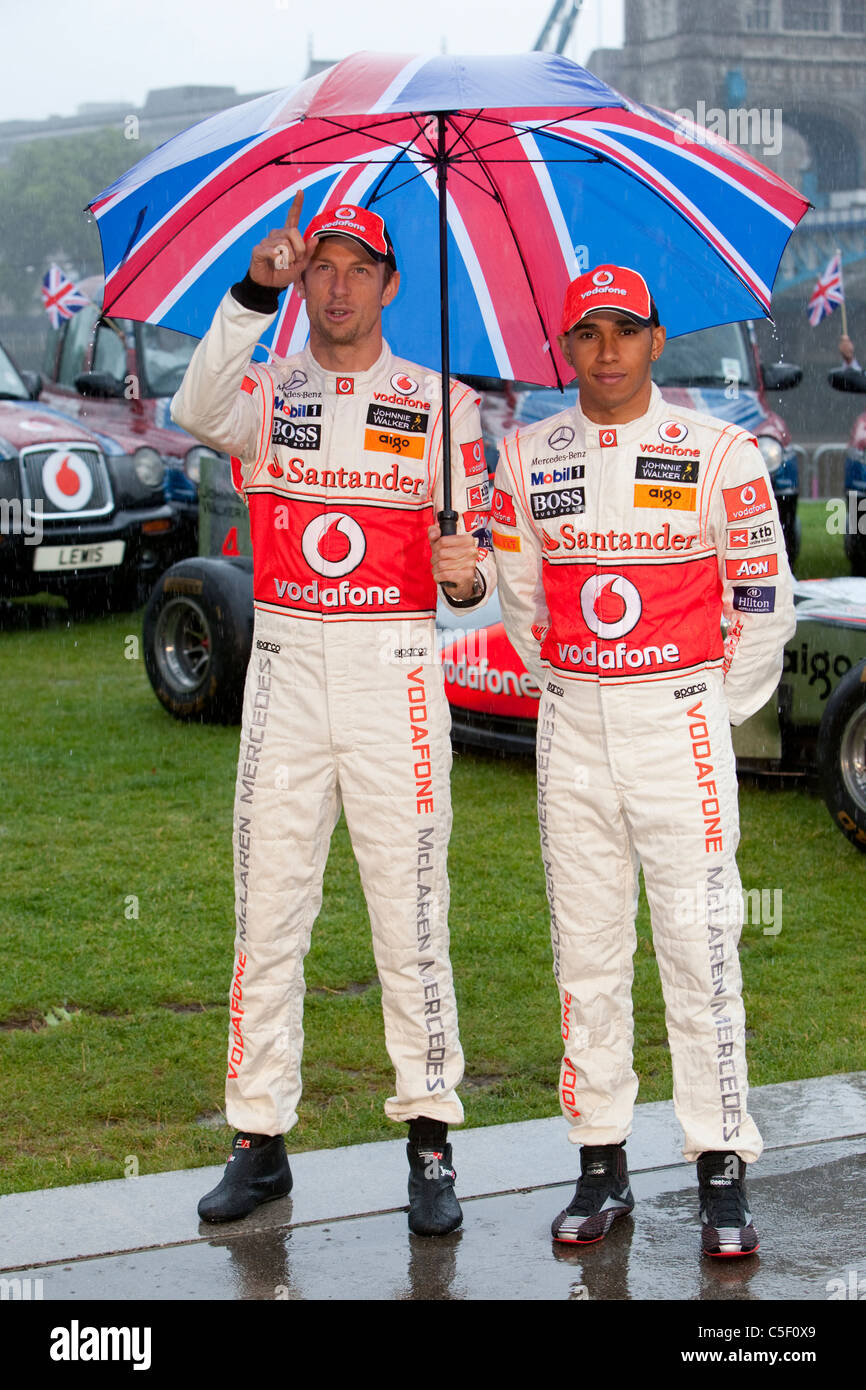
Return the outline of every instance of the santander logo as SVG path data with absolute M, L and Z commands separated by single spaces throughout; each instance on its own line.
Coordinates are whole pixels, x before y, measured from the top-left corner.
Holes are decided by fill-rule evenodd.
M 624 636 L 635 627 L 641 616 L 642 604 L 639 592 L 632 582 L 620 574 L 601 574 L 592 575 L 583 585 L 580 594 L 581 613 L 589 630 L 602 639 L 614 639 Z
M 93 479 L 84 461 L 76 454 L 57 449 L 49 455 L 42 467 L 42 485 L 46 496 L 59 510 L 72 511 L 83 509 L 90 499 L 93 489 Z
M 307 563 L 314 572 L 326 578 L 338 578 L 351 573 L 362 562 L 366 549 L 366 540 L 363 530 L 354 518 L 342 512 L 322 513 L 308 524 L 302 536 L 302 552 Z

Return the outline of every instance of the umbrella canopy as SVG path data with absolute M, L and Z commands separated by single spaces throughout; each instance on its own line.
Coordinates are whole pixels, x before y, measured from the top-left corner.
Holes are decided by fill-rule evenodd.
M 401 291 L 387 312 L 385 331 L 394 352 L 434 367 L 441 364 L 438 197 L 447 176 L 447 245 L 450 363 L 454 371 L 558 386 L 573 375 L 555 347 L 565 286 L 582 270 L 603 262 L 629 264 L 645 275 L 670 336 L 721 323 L 769 315 L 772 284 L 787 240 L 810 204 L 787 184 L 734 146 L 665 112 L 632 103 L 562 55 L 535 53 L 505 57 L 402 56 L 364 53 L 346 59 L 296 87 L 232 108 L 176 137 L 135 166 L 90 204 L 99 226 L 106 271 L 105 311 L 202 336 L 226 287 L 245 275 L 252 246 L 284 221 L 295 192 L 305 190 L 303 226 L 319 211 L 338 202 L 374 207 L 387 221 L 402 276 Z M 282 356 L 303 346 L 307 330 L 304 305 L 296 294 L 287 296 L 262 348 Z

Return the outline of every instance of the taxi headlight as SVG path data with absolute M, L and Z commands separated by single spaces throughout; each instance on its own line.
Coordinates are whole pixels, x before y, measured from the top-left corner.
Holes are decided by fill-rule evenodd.
M 163 459 L 155 449 L 148 447 L 142 447 L 133 454 L 133 463 L 136 475 L 141 484 L 150 488 L 156 488 L 162 485 L 165 472 L 165 465 Z
M 784 453 L 781 445 L 777 439 L 772 436 L 760 435 L 757 438 L 758 446 L 768 471 L 771 475 L 780 468 L 784 460 Z

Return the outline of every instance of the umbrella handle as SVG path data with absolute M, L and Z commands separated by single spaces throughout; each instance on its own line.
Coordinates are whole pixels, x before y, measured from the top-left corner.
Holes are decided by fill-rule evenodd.
M 437 520 L 442 536 L 453 535 L 457 535 L 457 527 L 458 515 L 454 510 L 449 507 L 440 511 L 437 515 Z

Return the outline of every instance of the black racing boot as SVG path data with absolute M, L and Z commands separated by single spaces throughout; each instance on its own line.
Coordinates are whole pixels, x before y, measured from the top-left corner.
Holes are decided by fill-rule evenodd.
M 566 1209 L 559 1214 L 552 1224 L 551 1233 L 555 1240 L 566 1243 L 580 1244 L 598 1242 L 606 1235 L 615 1219 L 629 1214 L 634 1206 L 634 1199 L 630 1188 L 624 1143 L 616 1145 L 583 1145 L 580 1151 L 581 1173 L 574 1196 Z
M 452 1164 L 452 1147 L 447 1142 L 447 1124 L 420 1117 L 409 1122 L 409 1139 L 407 1153 L 410 1168 L 408 1188 L 410 1202 L 408 1221 L 410 1230 L 416 1235 L 431 1236 L 447 1234 L 459 1227 L 462 1221 L 462 1211 L 454 1191 L 456 1174 Z
M 735 1153 L 720 1151 L 706 1151 L 699 1156 L 697 1163 L 699 1190 L 702 1252 L 711 1256 L 735 1256 L 753 1254 L 759 1249 L 759 1241 L 748 1206 L 745 1185 L 746 1163 Z
M 289 1194 L 293 1181 L 282 1135 L 267 1136 L 238 1132 L 234 1137 L 225 1172 L 219 1184 L 202 1198 L 198 1205 L 198 1215 L 203 1221 L 224 1222 L 243 1218 L 261 1204 Z

